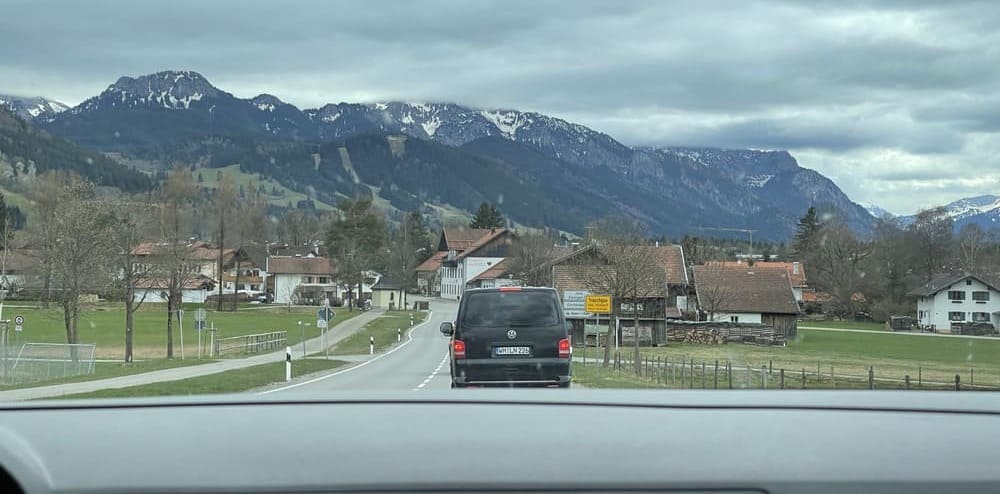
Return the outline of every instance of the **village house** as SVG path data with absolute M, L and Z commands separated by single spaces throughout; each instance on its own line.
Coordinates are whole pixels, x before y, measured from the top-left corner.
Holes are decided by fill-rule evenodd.
M 278 256 L 269 256 L 265 267 L 268 299 L 273 303 L 284 304 L 297 304 L 320 305 L 324 299 L 332 304 L 337 296 L 336 269 L 332 260 L 326 257 Z
M 487 270 L 504 260 L 513 236 L 507 228 L 483 229 L 446 228 L 442 231 L 437 252 L 445 252 L 445 256 L 441 261 L 440 271 L 441 287 L 440 296 L 458 300 L 464 292 L 468 283 Z
M 970 273 L 941 274 L 924 285 L 910 292 L 909 295 L 916 297 L 917 323 L 921 327 L 947 333 L 965 324 L 972 323 L 992 324 L 994 328 L 1000 327 L 1000 289 L 990 278 Z
M 637 333 L 641 344 L 659 345 L 666 342 L 666 320 L 671 319 L 680 319 L 688 304 L 689 284 L 682 247 L 678 245 L 635 246 L 647 250 L 649 255 L 663 271 L 663 282 L 643 290 L 646 296 L 638 300 L 613 300 L 614 308 L 620 321 L 614 322 L 609 320 L 609 316 L 585 312 L 584 301 L 586 296 L 605 294 L 598 281 L 608 265 L 596 244 L 589 244 L 550 262 L 552 286 L 557 290 L 562 300 L 565 316 L 571 324 L 574 343 L 593 342 L 607 330 L 609 323 L 614 323 L 620 341 L 630 341 Z M 638 316 L 638 329 L 635 321 Z
M 731 265 L 709 264 L 696 266 L 692 268 L 698 305 L 705 320 L 769 325 L 787 338 L 796 335 L 799 309 L 792 287 L 789 273 L 784 269 L 760 269 L 755 265 Z
M 797 302 L 801 303 L 808 300 L 816 300 L 815 292 L 808 284 L 803 264 L 796 261 L 788 262 L 758 261 L 752 264 L 753 268 L 757 270 L 774 269 L 779 270 L 783 270 L 788 274 L 794 296 Z M 750 266 L 746 261 L 711 261 L 705 264 L 712 265 L 720 265 L 728 267 L 733 267 L 744 268 Z
M 184 281 L 181 291 L 182 303 L 202 304 L 207 302 L 209 296 L 215 293 L 216 286 L 215 281 L 201 274 L 193 274 L 190 278 Z M 133 294 L 133 300 L 137 302 L 162 303 L 168 303 L 169 280 L 162 278 L 139 280 L 136 284 L 136 288 Z
M 383 275 L 371 288 L 371 303 L 373 308 L 383 308 L 392 310 L 404 308 L 406 303 L 406 295 L 401 282 Z

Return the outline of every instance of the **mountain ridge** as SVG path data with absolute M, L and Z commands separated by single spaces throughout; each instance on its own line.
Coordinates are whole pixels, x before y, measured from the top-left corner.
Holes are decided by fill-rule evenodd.
M 546 166 L 584 175 L 614 190 L 632 190 L 646 202 L 618 193 L 606 213 L 621 212 L 648 220 L 655 231 L 677 234 L 692 226 L 692 217 L 704 218 L 715 226 L 760 229 L 762 238 L 787 239 L 796 221 L 811 204 L 840 212 L 858 231 L 869 232 L 874 219 L 860 206 L 852 202 L 832 181 L 812 170 L 802 168 L 788 152 L 684 147 L 630 147 L 601 132 L 554 117 L 531 111 L 476 109 L 453 103 L 338 103 L 302 110 L 267 93 L 245 100 L 215 87 L 195 71 L 166 71 L 139 77 L 121 77 L 101 93 L 39 125 L 53 133 L 100 150 L 156 159 L 176 156 L 176 147 L 190 146 L 188 161 L 226 166 L 218 157 L 196 142 L 210 137 L 229 139 L 231 155 L 257 160 L 247 143 L 284 142 L 283 146 L 322 148 L 324 143 L 343 143 L 356 136 L 375 135 L 384 140 L 393 134 L 437 143 L 482 158 L 504 162 L 508 174 L 533 178 L 552 175 Z M 483 139 L 501 139 L 536 150 L 537 156 L 512 148 L 507 150 L 522 157 L 515 161 L 487 152 L 498 145 L 462 147 Z M 562 189 L 556 203 L 572 211 L 572 202 L 581 198 L 567 190 Z M 298 150 L 289 154 L 312 165 L 313 156 Z M 462 186 L 488 190 L 489 184 L 471 181 Z M 378 155 L 386 161 L 403 159 L 390 153 Z M 454 158 L 446 153 L 429 153 L 446 161 Z M 408 189 L 407 182 L 395 183 L 396 189 Z M 399 203 L 412 203 L 396 191 Z M 451 165 L 434 168 L 456 173 Z M 280 167 L 274 164 L 268 173 L 280 173 Z M 378 184 L 368 184 L 387 194 Z M 278 154 L 266 161 L 277 162 Z M 307 184 L 307 176 L 297 179 Z

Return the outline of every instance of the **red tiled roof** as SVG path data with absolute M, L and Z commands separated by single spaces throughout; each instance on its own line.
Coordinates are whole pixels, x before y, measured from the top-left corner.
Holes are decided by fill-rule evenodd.
M 447 256 L 449 252 L 439 251 L 426 260 L 415 268 L 415 271 L 420 272 L 434 272 L 441 266 L 442 262 Z
M 491 233 L 491 229 L 455 228 L 444 228 L 443 233 L 448 250 L 463 251 L 467 249 L 478 240 Z
M 788 274 L 784 269 L 756 269 L 756 266 L 726 266 L 715 264 L 694 266 L 695 286 L 699 296 L 699 302 L 703 304 L 710 303 L 706 301 L 714 293 L 718 301 L 714 310 L 726 312 L 736 312 L 796 314 L 800 311 L 794 296 Z
M 755 262 L 752 267 L 759 270 L 764 269 L 783 269 L 788 273 L 792 286 L 797 287 L 803 287 L 808 286 L 806 276 L 804 271 L 804 267 L 801 263 L 787 262 Z M 712 261 L 706 264 L 723 265 L 727 267 L 748 267 L 748 264 L 740 261 Z M 796 270 L 796 263 L 798 266 Z
M 332 275 L 336 273 L 335 265 L 331 259 L 320 257 L 292 257 L 272 256 L 268 262 L 267 271 L 272 274 L 293 274 L 316 275 Z
M 667 279 L 667 283 L 673 285 L 681 285 L 688 284 L 689 282 L 684 263 L 683 250 L 680 245 L 662 245 L 660 246 L 643 246 L 651 255 L 666 271 Z M 578 256 L 596 249 L 596 245 L 591 244 L 554 260 L 553 263 L 557 266 L 563 265 L 569 266 L 572 264 L 565 262 Z
M 479 230 L 487 233 L 482 236 L 473 242 L 463 251 L 455 257 L 456 260 L 471 256 L 475 252 L 495 239 L 509 232 L 505 227 L 492 230 Z
M 480 280 L 495 279 L 499 278 L 507 274 L 507 269 L 509 265 L 506 259 L 499 262 L 492 266 L 482 273 L 475 277 L 472 281 Z

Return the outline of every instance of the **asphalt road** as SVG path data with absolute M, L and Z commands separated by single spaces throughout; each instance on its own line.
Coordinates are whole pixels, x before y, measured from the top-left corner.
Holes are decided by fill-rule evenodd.
M 386 352 L 369 359 L 363 359 L 357 365 L 286 386 L 265 390 L 268 395 L 304 392 L 313 394 L 332 391 L 357 390 L 372 391 L 417 391 L 435 389 L 450 389 L 448 353 L 448 339 L 439 332 L 440 322 L 454 321 L 458 303 L 432 299 L 430 303 L 431 315 L 428 321 L 414 328 L 408 338 L 404 335 L 404 343 L 393 347 Z

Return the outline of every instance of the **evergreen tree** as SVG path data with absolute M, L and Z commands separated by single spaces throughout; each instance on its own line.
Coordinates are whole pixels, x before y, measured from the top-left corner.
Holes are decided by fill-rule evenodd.
M 795 233 L 793 237 L 792 248 L 794 255 L 801 257 L 807 255 L 815 249 L 821 226 L 814 206 L 810 206 L 805 215 L 799 219 Z
M 204 183 L 204 179 L 201 171 L 199 171 L 197 175 L 197 182 L 200 183 Z
M 473 218 L 470 222 L 470 228 L 484 229 L 497 228 L 505 227 L 505 219 L 496 206 L 486 202 L 482 202 Z

